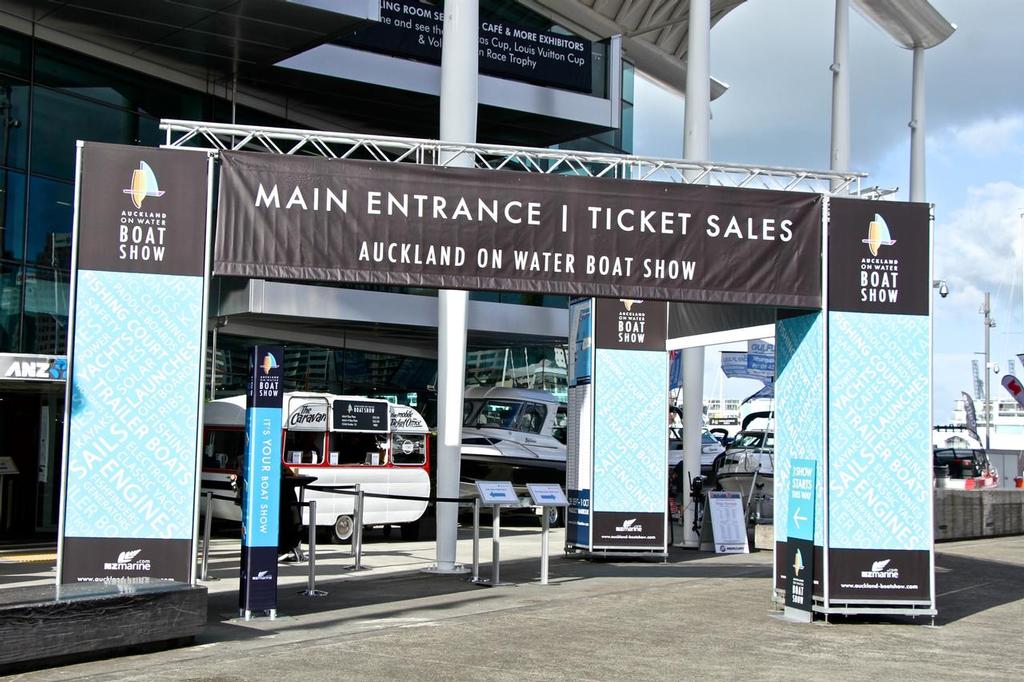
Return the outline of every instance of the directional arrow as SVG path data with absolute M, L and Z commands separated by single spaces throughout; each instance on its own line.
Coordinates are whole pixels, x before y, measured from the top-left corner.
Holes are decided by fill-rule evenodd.
M 800 516 L 800 510 L 798 506 L 794 512 L 793 519 L 795 524 L 798 530 L 800 527 L 800 521 L 804 521 L 808 520 L 808 517 Z

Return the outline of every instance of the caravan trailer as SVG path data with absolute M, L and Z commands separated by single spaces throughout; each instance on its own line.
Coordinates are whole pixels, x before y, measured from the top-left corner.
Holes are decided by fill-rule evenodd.
M 363 492 L 418 497 L 424 500 L 406 500 L 366 497 L 363 515 L 364 525 L 399 525 L 404 539 L 415 539 L 430 493 L 429 429 L 423 417 L 413 408 L 385 400 L 320 393 L 292 392 L 283 395 L 282 430 L 282 462 L 299 475 L 316 477 L 315 486 L 352 486 L 358 483 Z M 235 497 L 233 481 L 240 471 L 245 445 L 245 395 L 210 401 L 205 407 L 202 482 L 203 491 L 226 497 Z M 352 537 L 354 496 L 308 489 L 306 497 L 317 501 L 316 526 L 330 529 L 335 540 L 344 541 Z M 214 499 L 212 517 L 237 521 L 241 518 L 240 506 L 233 501 Z M 308 509 L 303 509 L 303 522 L 308 524 Z

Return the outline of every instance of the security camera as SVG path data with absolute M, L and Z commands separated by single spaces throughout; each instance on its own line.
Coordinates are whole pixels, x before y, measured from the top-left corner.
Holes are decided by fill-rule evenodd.
M 949 289 L 946 283 L 942 282 L 939 288 L 939 292 L 940 296 L 944 298 L 949 295 Z

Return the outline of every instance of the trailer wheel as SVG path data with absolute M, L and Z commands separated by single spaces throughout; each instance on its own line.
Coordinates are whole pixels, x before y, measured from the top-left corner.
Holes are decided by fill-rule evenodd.
M 564 519 L 563 515 L 559 507 L 551 506 L 553 507 L 548 507 L 546 511 L 550 528 L 557 528 L 561 526 Z
M 335 543 L 344 543 L 350 541 L 353 535 L 354 527 L 353 519 L 349 516 L 345 515 L 341 515 L 337 519 L 332 527 L 332 537 Z

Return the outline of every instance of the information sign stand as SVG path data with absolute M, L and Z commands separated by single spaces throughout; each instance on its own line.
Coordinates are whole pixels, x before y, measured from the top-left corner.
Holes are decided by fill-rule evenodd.
M 478 579 L 475 584 L 493 587 L 512 584 L 500 582 L 500 511 L 502 506 L 508 506 L 518 503 L 518 497 L 510 481 L 477 481 L 476 485 L 480 497 L 481 503 L 490 505 L 492 509 L 492 574 L 490 579 Z
M 715 553 L 749 553 L 749 547 L 742 495 L 738 492 L 722 491 L 710 491 L 708 495 L 708 505 L 707 512 L 710 516 Z
M 534 504 L 541 507 L 542 523 L 542 538 L 541 571 L 540 584 L 548 584 L 549 540 L 549 522 L 548 509 L 554 507 L 566 507 L 568 503 L 565 493 L 558 484 L 527 484 L 528 490 Z

